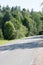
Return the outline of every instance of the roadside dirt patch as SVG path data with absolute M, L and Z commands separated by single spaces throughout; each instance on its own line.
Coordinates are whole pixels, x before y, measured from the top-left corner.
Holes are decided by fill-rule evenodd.
M 34 60 L 32 64 L 30 65 L 43 65 L 43 47 L 40 47 L 36 49 L 36 52 Z M 39 44 L 42 44 L 43 42 L 43 40 L 41 43 L 41 40 Z

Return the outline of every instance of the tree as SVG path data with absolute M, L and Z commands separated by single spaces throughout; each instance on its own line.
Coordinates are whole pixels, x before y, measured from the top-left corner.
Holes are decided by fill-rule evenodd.
M 12 16 L 9 11 L 6 11 L 2 19 L 2 31 L 4 36 L 4 26 L 5 22 L 11 20 L 12 18 Z
M 7 21 L 4 25 L 4 38 L 10 40 L 11 39 L 15 39 L 15 33 L 16 31 L 12 22 L 11 21 Z
M 34 29 L 33 24 L 34 26 L 34 21 L 29 17 L 26 16 L 23 21 L 23 25 L 27 27 L 25 28 L 28 28 L 28 35 L 31 35 L 30 32 L 33 32 Z
M 11 21 L 14 25 L 15 29 L 18 30 L 19 29 L 21 25 L 19 21 L 15 18 L 12 18 Z
M 1 12 L 0 14 L 0 28 L 2 28 L 2 20 L 3 16 Z
M 0 13 L 1 11 L 1 4 L 0 6 Z
M 7 5 L 5 9 L 8 11 L 10 11 L 10 7 Z
M 2 32 L 5 39 L 11 39 L 12 38 L 13 39 L 13 38 L 20 38 L 25 36 L 29 36 L 29 35 L 37 35 L 41 33 L 43 33 L 43 12 L 40 11 L 40 12 L 35 12 L 32 8 L 31 12 L 29 12 L 29 10 L 26 10 L 24 7 L 21 11 L 20 7 L 17 6 L 16 7 L 9 8 L 8 4 L 6 7 L 2 7 L 0 6 L 0 28 L 2 30 Z M 12 36 L 12 37 L 9 38 L 10 34 L 9 32 L 8 33 L 4 31 L 7 31 L 8 30 L 9 31 L 9 26 L 11 26 L 9 25 L 10 23 L 8 24 L 9 21 L 12 23 L 11 25 L 13 24 L 14 35 Z M 43 3 L 41 5 L 43 9 Z M 6 27 L 7 25 L 8 24 L 8 27 Z M 10 28 L 11 30 L 12 28 Z M 17 32 L 15 33 L 15 32 Z M 11 33 L 11 34 L 13 34 Z M 1 33 L 0 33 L 1 34 Z M 5 34 L 6 33 L 6 34 Z M 14 37 L 13 36 L 14 36 Z M 13 38 L 12 37 L 13 37 Z
M 26 36 L 28 32 L 28 28 L 27 30 L 26 26 L 22 25 L 22 23 L 21 23 L 17 20 L 15 19 L 17 18 L 15 18 L 11 20 L 14 25 L 14 26 L 16 30 L 16 38 L 21 38 Z
M 25 26 L 21 25 L 19 29 L 17 30 L 16 31 L 16 38 L 22 38 L 27 36 L 28 30 Z
M 34 11 L 32 7 L 31 12 L 31 16 Z
M 34 20 L 37 30 L 37 33 L 35 34 L 39 34 L 40 31 L 42 31 L 42 22 L 40 18 L 40 14 L 37 12 L 33 12 L 32 16 L 31 14 L 33 20 Z
M 21 23 L 23 19 L 22 13 L 16 8 L 14 8 L 16 9 L 12 8 L 12 12 L 11 12 L 13 17 L 15 18 Z

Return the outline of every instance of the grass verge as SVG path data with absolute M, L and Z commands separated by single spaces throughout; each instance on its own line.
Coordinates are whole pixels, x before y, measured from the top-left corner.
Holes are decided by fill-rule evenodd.
M 8 40 L 0 40 L 0 45 L 1 45 L 5 44 L 9 42 Z

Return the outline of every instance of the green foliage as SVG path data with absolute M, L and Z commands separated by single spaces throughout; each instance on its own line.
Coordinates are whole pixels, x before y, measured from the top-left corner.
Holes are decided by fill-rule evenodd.
M 33 8 L 31 11 L 31 13 L 28 9 L 27 11 L 24 7 L 21 11 L 20 6 L 18 8 L 18 6 L 10 8 L 8 5 L 5 7 L 1 7 L 1 4 L 0 6 L 0 28 L 2 31 L 0 33 L 0 38 L 3 38 L 4 35 L 4 39 L 11 39 L 20 38 L 32 35 L 39 35 L 41 33 L 42 35 L 43 31 L 43 12 L 34 12 Z
M 25 26 L 21 25 L 20 27 L 16 32 L 16 38 L 21 38 L 26 36 L 28 32 L 28 30 Z
M 12 16 L 9 11 L 6 11 L 4 15 L 3 14 L 2 23 L 2 31 L 4 36 L 4 26 L 5 22 L 10 20 L 11 18 L 12 20 Z
M 14 26 L 16 30 L 16 38 L 21 38 L 26 36 L 28 32 L 28 29 L 24 26 L 21 24 L 23 23 L 19 24 L 21 23 L 17 20 L 15 19 L 17 18 L 14 18 L 11 20 L 14 25 Z
M 3 16 L 1 12 L 0 14 L 0 28 L 2 28 L 2 20 Z
M 12 16 L 9 11 L 6 11 L 3 17 L 2 21 L 3 23 L 10 20 L 11 18 L 12 20 Z
M 39 35 L 43 35 L 43 31 L 41 31 L 40 30 Z
M 15 31 L 16 33 L 13 23 L 11 21 L 7 21 L 4 26 L 4 35 L 5 39 L 11 40 L 9 39 L 15 39 Z
M 0 31 L 0 40 L 4 39 L 3 36 L 1 28 Z
M 12 24 L 13 23 L 16 30 L 19 29 L 21 24 L 20 23 L 16 18 L 12 18 L 14 19 L 11 19 Z
M 22 13 L 16 9 L 15 8 L 12 12 L 12 16 L 15 18 L 21 23 L 23 19 Z
M 31 18 L 25 17 L 23 22 L 24 23 L 22 24 L 28 28 L 28 34 L 29 36 L 31 31 L 33 34 L 34 29 L 33 25 L 34 27 L 34 22 Z
M 42 22 L 40 18 L 41 17 L 40 13 L 34 12 L 33 11 L 32 18 L 34 21 L 35 21 L 37 30 L 37 33 L 38 35 L 41 30 L 42 32 Z

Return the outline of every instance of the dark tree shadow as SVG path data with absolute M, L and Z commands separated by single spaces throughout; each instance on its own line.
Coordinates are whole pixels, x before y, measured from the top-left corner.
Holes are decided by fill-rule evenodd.
M 11 50 L 20 49 L 24 49 L 28 48 L 29 49 L 34 48 L 43 47 L 43 41 L 41 44 L 40 41 L 35 42 L 37 41 L 31 43 L 27 43 L 15 44 L 3 46 L 0 46 L 0 51 Z M 39 43 L 40 43 L 40 44 L 39 45 Z

